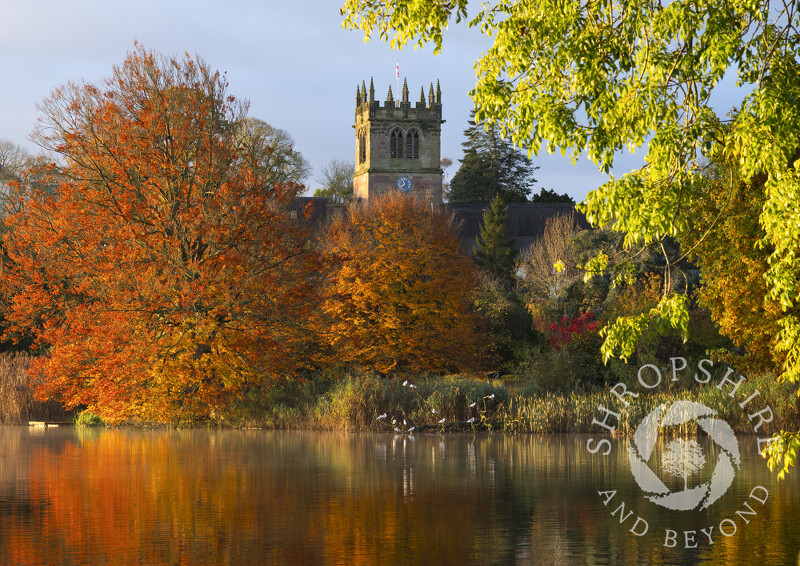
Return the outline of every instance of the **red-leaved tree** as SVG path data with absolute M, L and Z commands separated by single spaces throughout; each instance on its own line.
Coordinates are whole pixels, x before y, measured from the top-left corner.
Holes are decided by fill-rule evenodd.
M 36 142 L 60 156 L 44 175 L 36 171 L 37 185 L 19 191 L 19 211 L 8 216 L 6 243 L 11 264 L 3 283 L 14 298 L 7 318 L 15 330 L 33 326 L 39 344 L 47 346 L 49 355 L 38 358 L 32 368 L 42 376 L 38 394 L 63 400 L 67 406 L 84 405 L 112 423 L 127 418 L 163 421 L 221 418 L 230 401 L 296 369 L 296 345 L 305 338 L 301 323 L 311 308 L 317 259 L 287 208 L 301 187 L 295 183 L 275 180 L 271 167 L 274 149 L 245 123 L 246 107 L 227 93 L 225 79 L 197 58 L 165 58 L 137 46 L 102 85 L 70 83 L 58 89 L 40 106 L 41 124 L 34 134 Z

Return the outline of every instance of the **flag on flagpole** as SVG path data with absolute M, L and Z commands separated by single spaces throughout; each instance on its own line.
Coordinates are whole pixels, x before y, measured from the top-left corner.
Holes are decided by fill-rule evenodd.
M 396 78 L 398 81 L 400 77 L 399 70 L 399 59 L 396 64 Z

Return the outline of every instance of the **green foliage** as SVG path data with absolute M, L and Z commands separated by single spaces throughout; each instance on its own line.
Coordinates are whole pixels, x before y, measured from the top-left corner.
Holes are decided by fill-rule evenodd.
M 534 329 L 532 317 L 525 307 L 520 294 L 496 278 L 483 272 L 478 278 L 478 286 L 475 293 L 474 308 L 488 322 L 488 331 L 492 344 L 492 353 L 498 357 L 504 370 L 512 371 L 525 356 L 527 348 L 543 341 L 541 334 Z
M 798 452 L 800 449 L 800 435 L 792 434 L 783 431 L 775 435 L 773 442 L 765 446 L 763 453 L 772 472 L 777 470 L 779 479 L 784 479 L 790 468 L 797 458 Z
M 764 234 L 758 245 L 768 252 L 765 301 L 780 308 L 774 345 L 783 358 L 782 379 L 800 381 L 800 269 L 800 163 L 795 156 L 800 143 L 800 108 L 797 103 L 800 80 L 797 63 L 800 53 L 794 3 L 778 9 L 765 0 L 725 0 L 657 2 L 634 0 L 620 4 L 547 0 L 539 2 L 490 2 L 480 5 L 470 23 L 493 41 L 476 63 L 477 83 L 471 94 L 477 106 L 476 121 L 492 123 L 510 134 L 514 143 L 536 154 L 542 147 L 570 154 L 574 161 L 584 153 L 603 171 L 610 172 L 616 152 L 647 146 L 643 167 L 611 180 L 588 195 L 581 208 L 593 225 L 607 226 L 625 233 L 626 249 L 686 233 L 689 228 L 694 202 L 705 185 L 701 164 L 708 156 L 723 155 L 741 180 L 764 174 L 765 199 L 758 215 Z M 452 19 L 458 22 L 466 17 L 467 0 L 447 0 L 431 4 L 408 0 L 389 2 L 347 1 L 345 27 L 378 31 L 395 46 L 433 42 L 441 50 L 442 30 Z M 658 310 L 646 319 L 632 319 L 606 335 L 612 340 L 605 349 L 627 352 L 638 331 L 656 325 L 683 328 L 689 301 L 665 298 Z M 718 113 L 711 103 L 720 90 L 730 94 L 726 73 L 746 89 L 732 118 Z M 675 292 L 668 284 L 664 292 Z
M 508 235 L 508 225 L 507 206 L 503 204 L 501 198 L 498 194 L 493 199 L 489 208 L 484 211 L 484 220 L 478 236 L 476 245 L 473 251 L 475 262 L 480 268 L 509 285 L 514 281 L 514 275 L 516 251 L 513 240 Z
M 687 304 L 687 297 L 683 295 L 671 295 L 663 297 L 659 303 L 647 312 L 633 316 L 621 317 L 602 330 L 601 334 L 605 339 L 601 349 L 604 361 L 608 361 L 615 353 L 622 359 L 626 361 L 634 353 L 639 337 L 647 333 L 663 334 L 673 329 L 678 330 L 684 339 L 688 339 L 688 324 L 689 320 Z
M 347 29 L 362 29 L 365 33 L 365 41 L 369 40 L 373 29 L 377 27 L 381 41 L 390 41 L 393 48 L 400 48 L 410 41 L 421 47 L 424 43 L 434 42 L 436 54 L 441 50 L 442 38 L 442 30 L 453 16 L 457 23 L 467 18 L 467 0 L 441 0 L 434 2 L 422 2 L 415 0 L 400 0 L 396 2 L 369 2 L 369 10 L 364 9 L 362 0 L 347 0 L 340 12 L 345 18 L 342 26 Z M 390 35 L 396 31 L 390 40 Z
M 532 177 L 535 170 L 530 160 L 505 139 L 494 125 L 489 125 L 487 129 L 470 119 L 469 126 L 464 132 L 467 141 L 462 143 L 464 155 L 460 161 L 461 165 L 450 182 L 447 196 L 448 202 L 487 202 L 499 195 L 505 202 L 527 202 L 532 186 L 536 180 Z
M 567 193 L 559 194 L 554 190 L 550 189 L 542 188 L 539 193 L 535 194 L 531 197 L 530 202 L 542 204 L 549 203 L 565 203 L 574 204 L 574 200 Z
M 608 373 L 604 367 L 598 351 L 601 342 L 596 332 L 561 350 L 545 350 L 533 351 L 526 363 L 521 364 L 516 374 L 517 381 L 523 384 L 528 395 L 541 395 L 550 393 L 575 394 L 580 391 L 592 390 L 603 384 Z
M 351 162 L 340 161 L 334 159 L 323 167 L 321 173 L 321 178 L 317 180 L 322 184 L 322 188 L 315 189 L 314 196 L 319 197 L 344 197 L 353 195 L 353 176 L 355 172 L 355 165 Z
M 540 352 L 521 364 L 518 374 L 521 380 L 533 380 L 538 391 L 564 391 L 579 385 L 597 385 L 619 381 L 630 382 L 629 367 L 649 363 L 667 363 L 671 356 L 707 357 L 709 351 L 727 350 L 731 344 L 721 336 L 705 310 L 690 304 L 682 325 L 673 326 L 668 317 L 664 317 L 659 307 L 664 297 L 663 292 L 665 267 L 660 246 L 650 245 L 633 258 L 623 253 L 622 246 L 624 235 L 615 231 L 598 229 L 570 232 L 562 227 L 551 232 L 546 229 L 545 236 L 524 253 L 519 263 L 521 271 L 525 272 L 520 287 L 537 329 L 547 333 L 552 324 L 559 324 L 564 316 L 572 319 L 588 312 L 595 313 L 604 334 L 613 333 L 605 345 L 615 345 L 618 355 L 623 352 L 629 363 L 623 363 L 618 358 L 601 356 L 601 335 L 594 334 L 589 338 L 555 352 Z M 575 275 L 565 277 L 556 287 L 551 279 L 558 275 L 551 270 L 555 256 L 569 257 L 571 261 L 580 264 L 590 258 L 596 263 L 602 258 L 604 269 L 581 278 L 577 269 Z M 671 265 L 672 273 L 682 273 L 681 283 L 691 291 L 699 285 L 691 267 L 683 261 Z M 671 257 L 681 253 L 674 245 L 665 247 Z M 538 253 L 548 249 L 561 250 L 547 254 L 537 262 Z M 543 278 L 536 278 L 536 264 L 542 264 Z M 632 331 L 629 326 L 632 322 L 638 326 Z M 628 349 L 622 352 L 622 344 L 628 344 Z M 626 334 L 635 332 L 629 341 Z M 687 295 L 676 295 L 682 300 Z
M 78 414 L 76 421 L 76 426 L 89 427 L 101 427 L 106 426 L 102 419 L 97 415 L 88 411 L 83 411 Z
M 277 184 L 292 183 L 300 183 L 307 177 L 311 170 L 311 165 L 300 153 L 294 149 L 294 141 L 288 132 L 270 125 L 261 120 L 250 117 L 243 120 L 241 138 L 242 147 L 247 154 L 260 157 L 261 172 L 264 177 Z

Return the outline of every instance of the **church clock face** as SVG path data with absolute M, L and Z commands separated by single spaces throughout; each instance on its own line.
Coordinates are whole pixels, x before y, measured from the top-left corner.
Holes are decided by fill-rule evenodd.
M 404 192 L 406 192 L 410 190 L 412 186 L 411 180 L 408 176 L 403 176 L 398 179 L 397 184 L 398 189 Z

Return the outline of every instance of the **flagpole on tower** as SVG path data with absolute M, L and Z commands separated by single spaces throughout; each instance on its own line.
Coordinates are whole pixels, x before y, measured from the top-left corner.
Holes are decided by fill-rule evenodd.
M 397 86 L 396 89 L 397 97 L 401 96 L 400 95 L 399 82 L 400 75 L 399 70 L 399 60 L 397 60 L 396 65 L 396 82 Z M 397 100 L 401 100 L 398 97 Z

